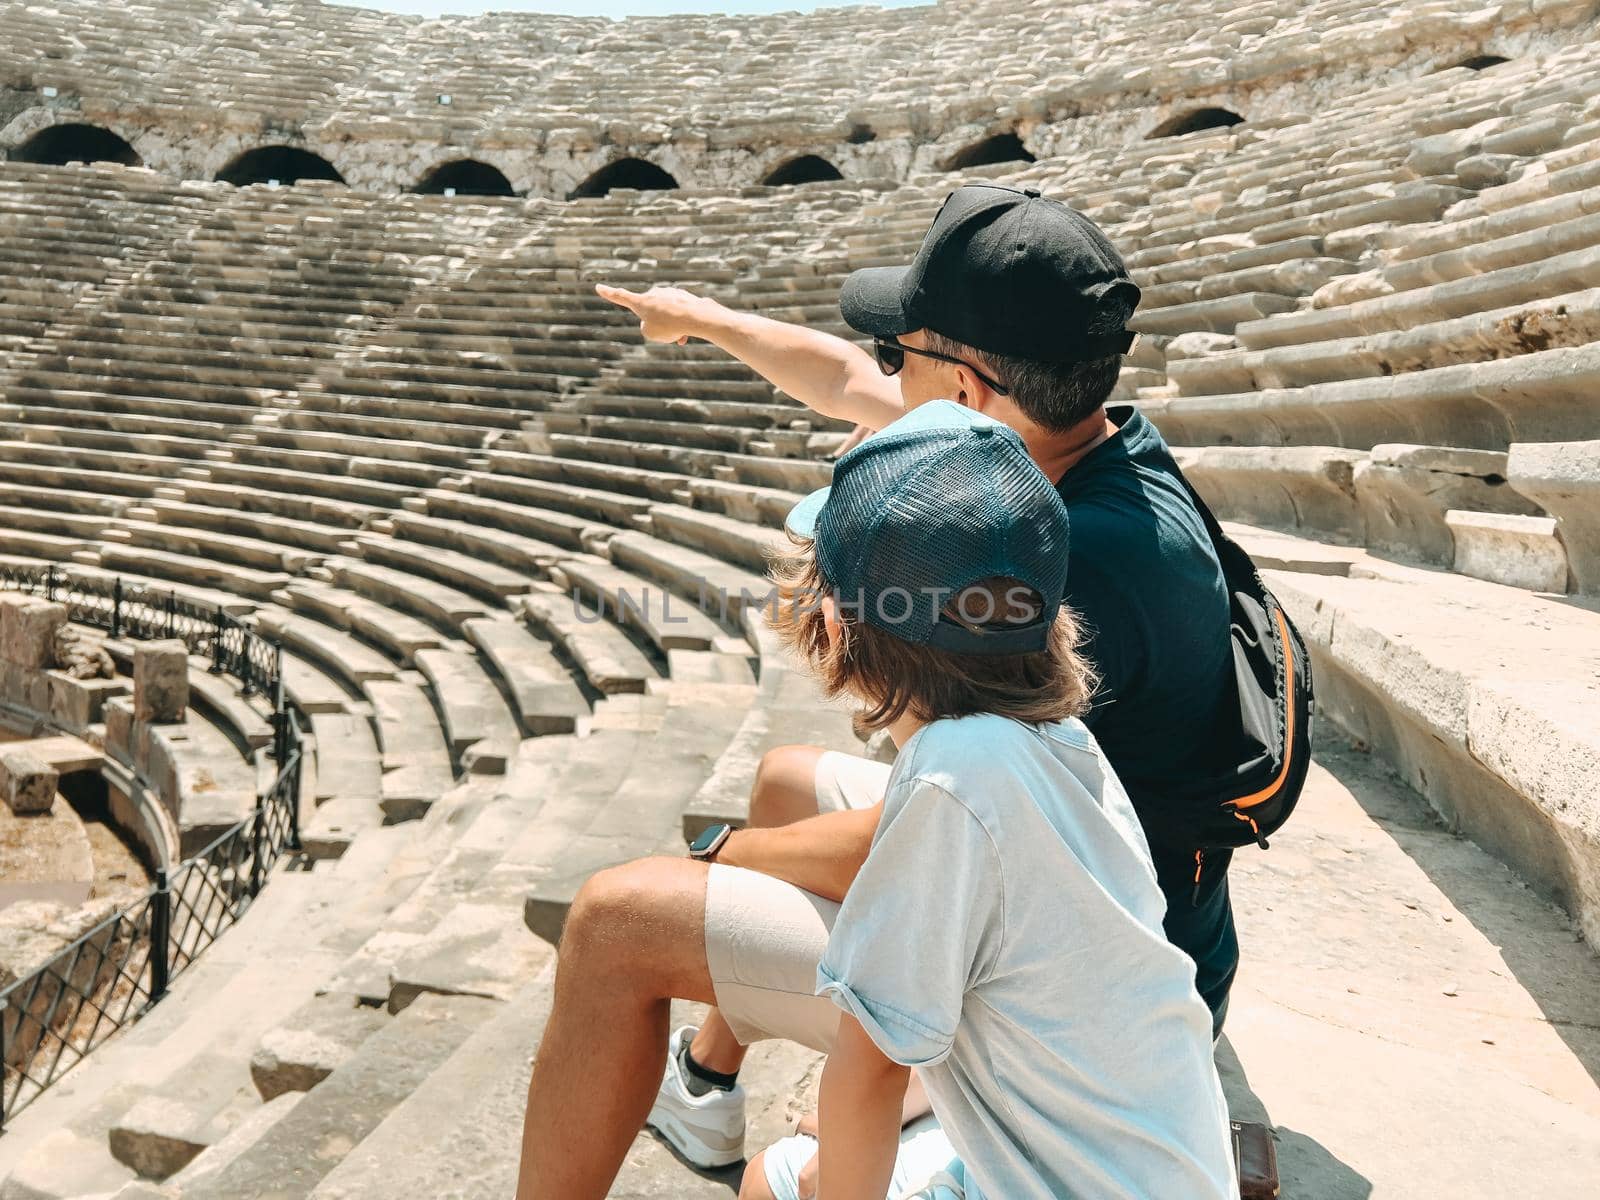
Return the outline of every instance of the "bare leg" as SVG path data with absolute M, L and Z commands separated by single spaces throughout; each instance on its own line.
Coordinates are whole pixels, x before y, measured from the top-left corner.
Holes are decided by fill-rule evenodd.
M 751 792 L 749 824 L 753 827 L 771 828 L 789 824 L 817 814 L 816 783 L 817 764 L 824 751 L 817 746 L 782 746 L 768 751 L 761 760 Z M 696 1062 L 711 1071 L 732 1075 L 740 1069 L 747 1051 L 717 1010 L 712 1008 L 691 1044 L 690 1052 Z
M 534 1064 L 524 1128 L 517 1200 L 603 1200 L 653 1103 L 665 1055 L 670 999 L 714 1000 L 705 954 L 704 917 L 707 866 L 687 860 L 659 858 L 644 860 L 598 873 L 581 888 L 569 914 L 560 948 L 551 1012 Z
M 764 1165 L 765 1150 L 749 1161 L 743 1174 L 737 1200 L 776 1200 L 767 1181 Z

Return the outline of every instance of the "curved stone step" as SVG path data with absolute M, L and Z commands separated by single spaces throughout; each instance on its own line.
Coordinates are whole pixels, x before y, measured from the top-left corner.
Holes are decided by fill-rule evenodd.
M 663 654 L 670 649 L 711 649 L 724 634 L 724 629 L 700 609 L 698 596 L 692 600 L 676 596 L 667 587 L 607 563 L 595 561 L 564 560 L 552 570 L 558 581 L 565 582 L 572 600 L 581 600 L 593 618 L 626 625 L 647 637 Z
M 1512 445 L 1508 459 L 1507 474 L 1512 486 L 1544 507 L 1558 522 L 1558 535 L 1567 555 L 1577 590 L 1586 594 L 1600 594 L 1600 441 Z
M 383 654 L 346 633 L 315 620 L 275 608 L 263 608 L 255 614 L 255 626 L 259 632 L 293 650 L 343 680 L 351 691 L 359 693 L 365 684 L 375 680 L 392 680 L 398 678 L 400 668 Z M 331 701 L 331 693 L 325 693 Z
M 640 649 L 617 627 L 563 593 L 535 592 L 519 599 L 523 612 L 532 627 L 560 648 L 565 655 L 577 665 L 588 685 L 597 692 L 605 694 L 644 692 L 649 682 L 660 678 L 661 674 Z
M 489 659 L 513 700 L 523 731 L 530 735 L 574 732 L 580 719 L 589 716 L 590 705 L 568 670 L 560 663 L 549 644 L 534 637 L 521 625 L 510 620 L 482 618 L 464 622 L 463 634 Z
M 445 640 L 434 628 L 415 618 L 344 589 L 313 582 L 295 581 L 274 595 L 274 599 L 317 620 L 357 634 L 366 642 L 381 647 L 401 663 L 410 666 L 417 651 L 439 647 Z
M 363 1043 L 359 1050 L 222 1170 L 184 1191 L 185 1200 L 230 1200 L 240 1196 L 270 1194 L 286 1199 L 310 1196 L 323 1177 L 466 1040 L 496 1009 L 494 1001 L 464 996 L 427 996 L 418 1000 Z M 306 1152 L 312 1146 L 323 1148 L 319 1155 Z
M 569 772 L 560 781 L 565 794 L 546 806 L 543 818 L 554 826 L 568 805 L 577 810 L 566 824 L 568 835 L 562 840 L 554 828 L 542 839 L 529 869 L 538 879 L 528 890 L 523 914 L 528 927 L 554 946 L 558 941 L 566 913 L 579 886 L 597 870 L 674 846 L 681 833 L 684 811 L 734 739 L 755 692 L 749 687 L 714 685 L 669 693 L 669 705 L 660 729 L 633 742 L 633 754 L 619 780 L 581 779 Z
M 1600 723 L 1600 614 L 1559 601 L 1449 573 L 1368 561 L 1353 564 L 1349 577 L 1269 572 L 1270 582 L 1312 647 L 1320 711 L 1350 729 L 1395 764 L 1402 777 L 1435 805 L 1449 824 L 1484 845 L 1573 912 L 1591 939 L 1600 936 L 1600 895 L 1592 868 L 1600 848 L 1593 834 Z
M 455 777 L 448 745 L 431 701 L 418 685 L 406 679 L 367 681 L 362 690 L 372 704 L 383 766 L 381 807 L 390 820 L 407 820 L 417 818 L 454 785 Z
M 483 602 L 456 589 L 406 571 L 355 559 L 340 558 L 328 560 L 324 565 L 335 582 L 379 603 L 411 612 L 444 629 L 455 631 L 467 620 L 488 615 L 493 610 Z
M 454 757 L 472 774 L 503 774 L 520 740 L 515 720 L 490 675 L 472 654 L 449 649 L 428 649 L 416 653 L 416 665 L 428 682 L 442 717 L 446 738 Z

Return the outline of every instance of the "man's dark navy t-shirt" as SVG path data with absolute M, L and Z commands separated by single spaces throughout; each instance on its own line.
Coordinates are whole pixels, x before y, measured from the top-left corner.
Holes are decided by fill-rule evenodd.
M 1135 409 L 1121 405 L 1106 411 L 1120 431 L 1092 450 L 1057 482 L 1070 515 L 1066 601 L 1082 622 L 1086 653 L 1102 677 L 1092 710 L 1085 718 L 1122 782 L 1144 826 L 1168 909 L 1165 927 L 1170 940 L 1196 959 L 1198 988 L 1218 1019 L 1237 965 L 1238 950 L 1226 880 L 1227 854 L 1209 851 L 1198 903 L 1194 892 L 1194 851 L 1161 827 L 1159 816 L 1163 782 L 1211 770 L 1233 693 L 1229 603 L 1221 569 L 1205 525 L 1180 480 L 1169 449 L 1156 428 Z

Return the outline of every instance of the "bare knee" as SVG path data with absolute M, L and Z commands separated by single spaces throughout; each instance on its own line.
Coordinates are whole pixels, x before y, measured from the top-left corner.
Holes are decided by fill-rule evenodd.
M 704 999 L 710 988 L 704 960 L 704 865 L 679 859 L 650 857 L 598 871 L 579 888 L 567 915 L 558 952 L 562 973 L 603 974 L 610 987 L 654 998 Z
M 817 814 L 816 777 L 818 762 L 824 752 L 820 747 L 801 745 L 776 747 L 764 754 L 758 767 L 750 798 L 750 825 L 758 827 L 776 827 L 804 819 Z
M 645 859 L 604 869 L 591 876 L 578 890 L 569 909 L 560 939 L 560 955 L 563 962 L 580 959 L 593 963 L 613 960 L 625 962 L 644 930 L 650 926 L 650 911 L 656 901 Z
M 764 1160 L 766 1151 L 762 1151 L 749 1161 L 743 1174 L 737 1200 L 775 1200 L 765 1174 Z

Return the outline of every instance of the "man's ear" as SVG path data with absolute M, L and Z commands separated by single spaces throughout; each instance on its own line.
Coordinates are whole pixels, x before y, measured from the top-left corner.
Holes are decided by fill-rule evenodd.
M 955 369 L 958 387 L 957 403 L 989 416 L 995 416 L 994 405 L 1001 397 L 975 376 L 966 367 L 957 365 Z

